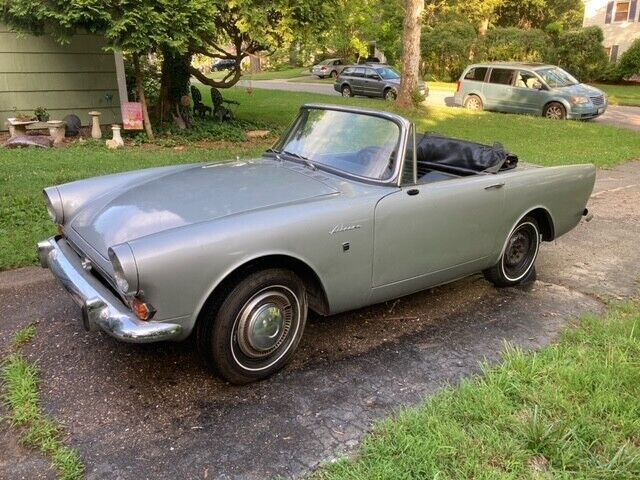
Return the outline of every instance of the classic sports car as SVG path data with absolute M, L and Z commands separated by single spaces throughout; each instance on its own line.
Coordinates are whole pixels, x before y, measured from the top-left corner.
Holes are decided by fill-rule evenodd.
M 498 287 L 517 285 L 535 279 L 534 264 L 541 241 L 552 241 L 575 227 L 588 212 L 585 207 L 595 181 L 595 168 L 591 164 L 545 168 L 521 164 L 498 144 L 488 146 L 432 135 L 418 135 L 410 121 L 391 113 L 329 105 L 306 105 L 281 139 L 258 160 L 156 168 L 89 179 L 44 189 L 47 207 L 61 234 L 38 244 L 41 265 L 50 269 L 81 307 L 84 326 L 88 329 L 100 328 L 117 339 L 130 342 L 179 341 L 194 333 L 199 351 L 223 378 L 238 384 L 263 379 L 288 363 L 302 336 L 309 308 L 324 316 L 389 300 L 480 272 Z

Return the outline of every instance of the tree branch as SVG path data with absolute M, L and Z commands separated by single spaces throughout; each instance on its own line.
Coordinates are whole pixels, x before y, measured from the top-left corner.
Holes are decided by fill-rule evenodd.
M 230 74 L 228 75 L 221 81 L 214 80 L 208 77 L 192 66 L 189 67 L 189 70 L 192 75 L 202 83 L 209 86 L 217 88 L 229 88 L 236 84 L 240 79 L 241 76 L 240 63 L 238 62 L 232 78 L 229 80 Z

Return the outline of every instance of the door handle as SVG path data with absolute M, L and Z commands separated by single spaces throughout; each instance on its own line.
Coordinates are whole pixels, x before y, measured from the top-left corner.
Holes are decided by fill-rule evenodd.
M 493 184 L 485 187 L 485 190 L 498 189 L 502 188 L 505 184 L 504 182 L 500 182 L 500 183 Z

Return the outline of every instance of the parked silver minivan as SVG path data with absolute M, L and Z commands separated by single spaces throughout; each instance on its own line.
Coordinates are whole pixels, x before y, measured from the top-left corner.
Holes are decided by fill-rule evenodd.
M 515 113 L 526 113 L 544 116 L 551 119 L 572 119 L 587 120 L 595 118 L 605 112 L 608 104 L 606 94 L 598 89 L 581 83 L 563 69 L 553 65 L 533 63 L 514 63 L 494 62 L 471 65 L 467 67 L 458 81 L 454 101 L 458 105 L 474 110 L 488 110 Z

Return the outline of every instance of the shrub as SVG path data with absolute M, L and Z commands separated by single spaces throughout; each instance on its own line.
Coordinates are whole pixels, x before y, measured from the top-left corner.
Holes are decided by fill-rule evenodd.
M 636 39 L 632 44 L 630 48 L 624 52 L 617 67 L 621 78 L 629 78 L 640 74 L 640 39 Z
M 544 31 L 537 29 L 522 30 L 514 27 L 508 27 L 506 28 L 496 28 L 489 31 L 479 47 L 478 52 L 478 56 L 490 61 L 514 61 L 541 62 L 549 56 L 552 49 L 552 43 L 550 38 Z
M 469 55 L 476 38 L 475 28 L 468 23 L 460 21 L 452 21 L 439 24 L 433 27 L 428 27 L 423 31 L 421 39 L 421 53 L 424 66 L 423 70 L 433 78 L 444 80 L 451 80 L 459 77 L 469 61 Z
M 603 46 L 602 47 L 603 35 L 602 30 L 598 27 L 587 27 L 578 30 L 563 32 L 558 35 L 556 50 L 556 63 L 563 68 L 567 70 L 575 76 L 581 81 L 592 81 L 600 78 L 607 68 L 608 62 L 607 56 Z

